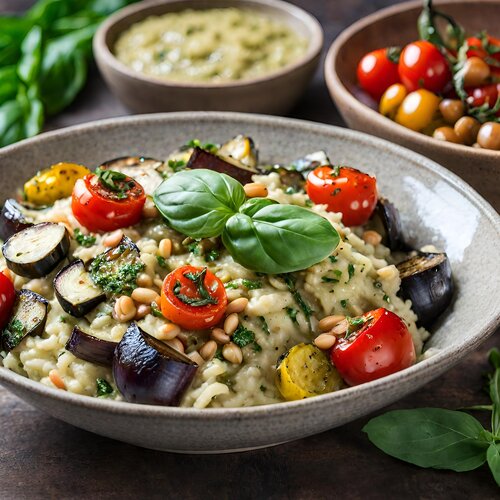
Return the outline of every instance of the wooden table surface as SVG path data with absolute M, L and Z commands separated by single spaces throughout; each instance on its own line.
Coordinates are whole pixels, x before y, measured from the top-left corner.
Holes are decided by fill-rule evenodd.
M 360 498 L 377 499 L 400 498 L 469 498 L 487 499 L 498 496 L 498 490 L 486 466 L 472 472 L 459 474 L 415 467 L 388 457 L 371 445 L 361 430 L 369 416 L 313 437 L 268 449 L 237 454 L 204 456 L 182 455 L 146 450 L 88 433 L 47 416 L 0 388 L 0 498 L 211 498 Z M 465 360 L 440 378 L 386 409 L 425 407 L 458 408 L 489 401 L 482 391 L 482 375 L 487 369 L 487 351 L 500 343 L 498 332 Z M 86 88 L 72 106 L 47 124 L 48 130 L 96 119 L 124 115 L 129 113 L 111 94 L 93 68 Z M 294 1 L 314 14 L 325 28 L 325 48 L 341 30 L 359 18 L 394 2 L 389 0 L 302 0 Z M 290 116 L 339 125 L 344 124 L 328 96 L 320 67 L 307 92 Z M 0 12 L 18 10 L 30 4 L 29 0 L 0 0 Z M 487 425 L 487 414 L 477 416 Z

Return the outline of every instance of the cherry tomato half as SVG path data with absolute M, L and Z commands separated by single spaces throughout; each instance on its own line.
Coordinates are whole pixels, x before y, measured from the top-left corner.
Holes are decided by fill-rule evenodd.
M 161 292 L 161 310 L 163 315 L 172 322 L 188 330 L 201 330 L 213 327 L 222 319 L 227 305 L 227 296 L 223 283 L 211 272 L 207 268 L 185 265 L 168 274 L 164 281 Z
M 0 329 L 3 329 L 8 322 L 9 321 L 16 298 L 16 293 L 12 281 L 4 274 L 0 272 Z
M 405 323 L 400 317 L 384 308 L 380 308 L 364 314 L 362 318 L 366 321 L 361 328 L 346 338 L 339 339 L 332 349 L 330 354 L 332 362 L 346 383 L 352 386 L 378 379 L 406 368 L 415 363 L 416 355 L 412 337 Z
M 410 92 L 422 88 L 429 90 L 435 93 L 441 92 L 451 80 L 451 73 L 446 59 L 432 43 L 424 40 L 420 40 L 409 44 L 402 51 L 399 61 L 398 69 L 400 78 L 402 82 Z
M 329 211 L 342 213 L 342 220 L 345 226 L 354 226 L 361 225 L 368 221 L 377 203 L 377 196 L 376 179 L 356 169 L 349 167 L 341 167 L 321 166 L 309 173 L 307 180 L 307 194 L 314 203 L 327 205 Z
M 399 82 L 398 65 L 389 59 L 387 53 L 387 49 L 383 48 L 368 53 L 359 61 L 357 69 L 357 75 L 358 81 L 361 87 L 376 100 L 378 101 L 387 88 L 391 85 Z
M 77 180 L 74 186 L 72 196 L 72 210 L 76 220 L 90 231 L 111 231 L 136 224 L 141 220 L 142 210 L 146 200 L 146 196 L 143 188 L 137 181 L 127 176 L 114 181 L 115 190 L 110 189 L 104 185 L 96 174 L 88 174 L 82 179 Z

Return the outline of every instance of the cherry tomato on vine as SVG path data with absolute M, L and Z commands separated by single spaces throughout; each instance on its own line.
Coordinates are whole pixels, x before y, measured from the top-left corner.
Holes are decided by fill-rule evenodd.
M 494 84 L 490 84 L 470 89 L 466 89 L 469 97 L 467 99 L 468 104 L 473 107 L 477 107 L 486 104 L 490 107 L 494 106 L 497 100 L 500 90 L 500 83 L 496 83 Z
M 398 70 L 401 81 L 410 92 L 422 88 L 426 89 L 435 93 L 441 93 L 451 80 L 451 74 L 450 69 L 445 57 L 440 52 L 432 43 L 424 40 L 420 40 L 409 44 L 402 51 L 399 61 Z
M 361 318 L 364 322 L 359 329 L 346 337 L 338 340 L 330 352 L 331 359 L 337 370 L 346 383 L 352 386 L 378 379 L 406 368 L 415 363 L 416 355 L 412 337 L 405 323 L 400 317 L 384 308 L 379 308 L 364 314 Z
M 4 273 L 0 273 L 0 329 L 3 329 L 8 322 L 9 321 L 16 298 L 16 293 L 12 282 Z
M 354 168 L 342 166 L 342 167 L 321 166 L 309 173 L 307 180 L 307 194 L 314 203 L 327 205 L 329 211 L 342 213 L 342 221 L 347 226 L 354 226 L 361 225 L 368 221 L 377 203 L 377 194 L 376 179 Z
M 367 53 L 359 62 L 357 68 L 357 75 L 358 81 L 361 87 L 376 100 L 378 101 L 387 88 L 391 85 L 399 82 L 398 67 L 397 63 L 391 61 L 387 54 L 389 49 L 383 48 Z
M 398 109 L 394 120 L 401 125 L 412 130 L 419 131 L 430 125 L 434 116 L 438 109 L 440 100 L 436 95 L 429 91 L 424 89 L 419 89 L 407 95 Z
M 185 265 L 168 274 L 164 281 L 161 292 L 161 310 L 163 315 L 172 322 L 188 330 L 201 330 L 213 327 L 222 319 L 227 305 L 227 296 L 223 283 L 211 272 L 207 268 Z

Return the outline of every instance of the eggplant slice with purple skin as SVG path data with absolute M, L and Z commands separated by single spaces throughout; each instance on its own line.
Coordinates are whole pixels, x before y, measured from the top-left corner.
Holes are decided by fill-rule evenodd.
M 454 287 L 449 260 L 445 253 L 428 253 L 418 252 L 417 254 L 397 264 L 401 279 L 400 295 L 404 298 L 412 300 L 412 308 L 418 318 L 418 323 L 424 327 L 428 326 L 450 305 L 453 295 Z
M 26 216 L 23 212 L 23 206 L 14 199 L 7 199 L 5 202 L 0 215 L 0 240 L 1 238 L 4 242 L 14 234 L 33 225 L 33 223 L 27 220 Z
M 113 373 L 116 386 L 126 401 L 135 403 L 174 406 L 178 406 L 185 392 L 194 378 L 198 365 L 185 355 L 151 336 L 138 327 L 136 323 L 132 322 L 115 350 L 113 361 Z
M 106 366 L 112 366 L 114 353 L 116 347 L 118 343 L 101 339 L 84 332 L 76 326 L 72 329 L 72 333 L 66 345 L 66 349 L 78 358 L 91 362 Z
M 18 275 L 29 278 L 39 278 L 45 276 L 54 270 L 58 265 L 65 258 L 68 253 L 70 244 L 70 238 L 68 232 L 64 226 L 59 224 L 48 222 L 44 222 L 26 228 L 14 234 L 3 244 L 2 251 L 8 268 Z
M 382 237 L 382 243 L 390 249 L 394 251 L 399 250 L 410 250 L 410 249 L 404 240 L 401 221 L 398 209 L 387 199 L 381 197 L 378 200 L 375 210 L 366 227 L 379 233 Z
M 47 317 L 49 305 L 47 300 L 42 296 L 36 293 L 26 289 L 21 289 L 18 294 L 10 321 L 1 333 L 1 343 L 4 350 L 9 351 L 16 347 L 28 335 L 41 335 L 44 329 Z
M 56 297 L 64 311 L 75 317 L 82 317 L 86 315 L 100 303 L 106 299 L 106 295 L 101 288 L 94 284 L 89 273 L 86 270 L 82 260 L 77 259 L 59 271 L 54 279 L 53 284 Z

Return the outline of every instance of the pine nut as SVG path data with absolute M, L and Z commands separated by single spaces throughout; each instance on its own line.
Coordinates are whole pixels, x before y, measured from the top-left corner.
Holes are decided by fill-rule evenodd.
M 368 230 L 363 232 L 362 238 L 365 242 L 366 243 L 375 246 L 381 243 L 382 239 L 382 236 L 377 232 L 372 230 Z
M 139 287 L 141 287 L 150 288 L 153 284 L 153 279 L 149 275 L 145 273 L 141 273 L 137 278 L 136 282 Z
M 230 336 L 226 334 L 224 330 L 220 328 L 214 328 L 211 332 L 211 338 L 215 341 L 220 344 L 226 344 L 230 342 Z
M 105 247 L 114 247 L 118 245 L 121 240 L 123 236 L 123 230 L 119 229 L 115 231 L 107 235 L 107 236 L 103 238 L 102 243 Z
M 159 297 L 157 292 L 153 290 L 148 288 L 139 287 L 134 289 L 131 295 L 132 299 L 137 302 L 150 305 L 152 302 L 156 302 Z
M 155 278 L 153 281 L 154 285 L 160 289 L 162 288 L 163 284 L 163 280 L 160 278 Z
M 314 343 L 319 349 L 326 350 L 330 349 L 335 343 L 336 342 L 336 338 L 334 335 L 330 335 L 326 333 L 323 333 L 318 336 L 314 339 Z
M 48 374 L 50 380 L 57 388 L 62 389 L 66 389 L 66 386 L 57 369 L 53 369 L 49 372 L 49 376 Z
M 228 361 L 234 364 L 241 364 L 243 359 L 243 355 L 240 347 L 235 344 L 231 342 L 223 346 L 222 353 L 223 357 Z
M 142 216 L 145 218 L 154 218 L 159 216 L 160 215 L 158 210 L 155 205 L 152 199 L 148 197 L 143 207 L 142 212 Z
M 247 307 L 248 303 L 248 299 L 244 297 L 241 297 L 236 299 L 229 303 L 226 309 L 225 314 L 228 316 L 233 313 L 239 313 L 243 311 Z
M 158 248 L 158 252 L 160 256 L 166 259 L 170 257 L 172 252 L 172 240 L 168 238 L 167 238 L 160 240 Z
M 205 361 L 200 355 L 197 350 L 190 353 L 186 355 L 199 366 L 203 365 L 205 362 Z
M 184 353 L 184 346 L 182 342 L 177 338 L 176 338 L 166 341 L 167 344 L 176 350 L 182 353 Z
M 217 344 L 214 340 L 210 340 L 207 342 L 199 349 L 199 353 L 203 359 L 207 361 L 211 360 L 214 356 L 216 352 L 217 348 Z
M 127 322 L 131 320 L 135 317 L 136 313 L 136 308 L 134 302 L 131 297 L 127 296 L 121 296 L 116 300 L 113 314 L 116 320 L 120 322 Z
M 226 334 L 230 336 L 231 335 L 232 335 L 238 326 L 239 320 L 238 314 L 236 313 L 231 313 L 231 314 L 227 316 L 224 322 L 223 328 Z
M 344 320 L 340 322 L 331 330 L 331 334 L 336 335 L 342 335 L 346 332 L 348 327 L 348 323 L 346 319 L 344 319 Z
M 380 278 L 384 280 L 389 280 L 393 278 L 399 274 L 399 273 L 395 265 L 388 265 L 377 270 L 377 273 Z
M 148 305 L 144 304 L 140 304 L 137 308 L 137 313 L 136 311 L 135 319 L 138 320 L 143 318 L 147 315 L 151 313 L 151 307 Z
M 268 193 L 268 189 L 267 188 L 264 184 L 258 183 L 249 183 L 244 185 L 244 189 L 245 193 L 248 198 L 261 197 L 267 197 Z
M 170 323 L 163 326 L 162 327 L 158 333 L 157 336 L 160 340 L 171 340 L 175 338 L 179 335 L 180 331 L 180 327 L 178 325 L 171 323 Z
M 320 330 L 320 331 L 325 332 L 329 331 L 336 325 L 340 322 L 345 319 L 345 316 L 341 315 L 332 315 L 324 317 L 320 320 L 318 326 Z

